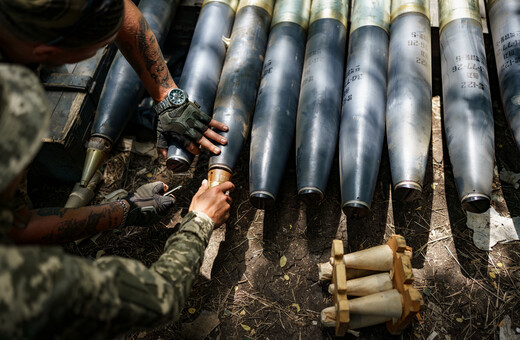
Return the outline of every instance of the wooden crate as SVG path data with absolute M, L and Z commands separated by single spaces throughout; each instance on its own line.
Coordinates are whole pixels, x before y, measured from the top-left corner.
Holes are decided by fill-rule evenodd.
M 39 177 L 48 177 L 68 182 L 75 182 L 80 180 L 85 154 L 85 145 L 90 135 L 90 130 L 105 78 L 116 51 L 116 47 L 111 45 L 99 50 L 95 56 L 79 63 L 52 68 L 44 68 L 41 72 L 42 83 L 45 88 L 50 108 L 52 112 L 50 130 L 43 141 L 43 145 L 31 168 L 31 172 Z

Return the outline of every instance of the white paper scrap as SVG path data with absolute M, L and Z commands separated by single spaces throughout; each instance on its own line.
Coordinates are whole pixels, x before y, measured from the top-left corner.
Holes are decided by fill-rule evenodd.
M 491 250 L 492 247 L 498 243 L 505 243 L 517 240 L 519 240 L 520 230 L 520 217 L 503 217 L 492 207 L 486 212 L 481 214 L 467 213 L 467 227 L 473 230 L 473 239 L 474 243 L 479 249 L 486 250 Z

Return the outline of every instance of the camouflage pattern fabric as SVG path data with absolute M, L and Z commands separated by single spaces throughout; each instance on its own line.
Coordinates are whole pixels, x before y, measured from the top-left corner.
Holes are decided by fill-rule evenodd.
M 134 327 L 151 327 L 165 321 L 177 320 L 199 270 L 213 227 L 211 219 L 203 213 L 191 212 L 184 217 L 179 231 L 167 240 L 164 253 L 149 269 L 138 261 L 116 257 L 106 257 L 93 261 L 64 254 L 59 247 L 34 247 L 0 246 L 0 339 L 22 339 L 40 338 L 71 339 L 83 338 L 96 339 L 106 339 L 128 331 Z
M 103 41 L 117 33 L 122 24 L 124 16 L 124 0 L 0 0 L 0 25 L 19 38 L 27 41 L 45 43 L 68 48 L 76 48 Z
M 8 202 L 0 202 L 0 339 L 32 339 L 36 338 L 73 339 L 81 338 L 98 339 L 111 338 L 134 327 L 154 326 L 162 322 L 174 320 L 178 318 L 194 281 L 197 276 L 214 224 L 208 216 L 199 212 L 189 212 L 181 223 L 180 230 L 166 241 L 164 254 L 149 269 L 138 261 L 116 257 L 106 257 L 94 261 L 67 255 L 59 247 L 15 246 L 5 237 L 13 226 L 13 217 L 22 202 L 16 198 Z M 21 173 L 35 155 L 48 128 L 49 114 L 42 87 L 37 77 L 26 67 L 0 63 L 0 193 Z
M 0 184 L 0 192 L 4 190 L 12 181 L 29 163 L 35 156 L 41 145 L 41 140 L 46 134 L 48 130 L 50 113 L 48 107 L 43 88 L 35 74 L 26 67 L 12 64 L 0 64 Z

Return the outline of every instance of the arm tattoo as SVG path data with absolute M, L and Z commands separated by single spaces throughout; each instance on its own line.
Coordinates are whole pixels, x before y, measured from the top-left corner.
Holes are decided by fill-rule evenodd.
M 90 212 L 86 219 L 79 218 L 75 217 L 67 218 L 59 222 L 55 231 L 42 237 L 41 240 L 48 243 L 64 243 L 73 241 L 92 235 L 98 231 L 100 222 L 105 223 L 112 227 L 116 225 L 117 209 L 120 209 L 120 205 L 116 202 L 103 206 L 103 210 L 99 212 Z M 63 217 L 64 213 L 62 208 L 61 211 L 54 210 L 57 214 L 50 214 L 42 216 L 56 215 L 62 217 Z M 37 213 L 40 215 L 41 208 Z M 53 209 L 60 209 L 58 208 L 51 208 Z
M 63 217 L 65 213 L 66 213 L 68 209 L 66 208 L 52 207 L 50 208 L 42 208 L 37 210 L 37 215 L 40 216 L 56 216 Z
M 173 86 L 173 82 L 160 49 L 158 43 L 145 18 L 141 17 L 139 20 L 139 26 L 136 38 L 136 42 L 140 53 L 144 60 L 146 69 L 155 82 L 164 88 L 169 88 Z

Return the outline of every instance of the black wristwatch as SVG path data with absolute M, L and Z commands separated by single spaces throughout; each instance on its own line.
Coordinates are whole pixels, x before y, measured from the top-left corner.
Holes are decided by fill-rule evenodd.
M 169 108 L 176 108 L 183 105 L 188 102 L 188 97 L 187 93 L 183 90 L 178 88 L 173 88 L 175 89 L 170 90 L 166 97 L 160 102 L 154 105 L 153 108 L 157 115 L 161 114 L 164 111 Z

